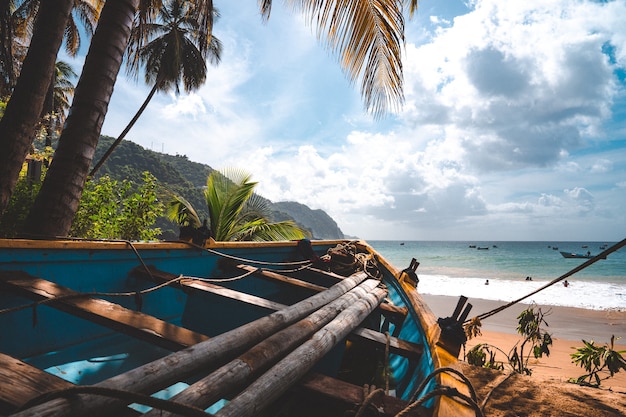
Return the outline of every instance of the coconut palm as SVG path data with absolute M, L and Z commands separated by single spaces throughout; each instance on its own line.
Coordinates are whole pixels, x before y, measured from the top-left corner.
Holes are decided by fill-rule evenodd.
M 127 51 L 129 58 L 129 71 L 136 76 L 141 65 L 145 70 L 145 82 L 154 85 L 135 115 L 119 136 L 96 164 L 88 176 L 93 176 L 107 159 L 134 125 L 157 91 L 166 92 L 173 88 L 179 93 L 181 81 L 187 93 L 196 90 L 206 81 L 207 59 L 213 64 L 219 63 L 222 49 L 221 42 L 215 37 L 205 37 L 199 21 L 199 12 L 191 3 L 173 0 L 160 10 L 160 23 L 146 23 L 142 26 L 135 26 L 131 38 L 139 43 L 131 43 Z M 141 40 L 152 39 L 148 44 L 142 46 Z
M 66 236 L 77 208 L 111 95 L 114 82 L 122 62 L 122 57 L 117 51 L 123 51 L 128 39 L 134 14 L 139 4 L 139 0 L 107 0 L 87 57 L 66 125 L 60 139 L 60 144 L 39 196 L 29 218 L 34 221 L 27 226 L 35 233 Z M 404 23 L 401 0 L 328 0 L 324 1 L 300 1 L 298 5 L 311 24 L 318 28 L 318 36 L 326 35 L 326 46 L 336 53 L 342 66 L 351 80 L 362 78 L 361 92 L 367 109 L 378 115 L 402 102 L 402 79 L 401 48 L 404 38 Z M 210 18 L 213 12 L 212 0 L 189 0 L 203 8 L 202 16 L 206 17 L 206 28 L 212 29 Z M 267 18 L 271 9 L 272 0 L 260 0 L 262 14 Z M 0 181 L 0 210 L 5 192 Z M 414 10 L 417 0 L 405 0 Z M 55 3 L 69 0 L 51 0 L 43 3 Z M 155 4 L 160 0 L 145 0 Z M 84 86 L 85 93 L 81 91 L 81 81 Z
M 240 170 L 226 170 L 224 171 L 212 171 L 207 180 L 207 187 L 204 193 L 209 213 L 209 220 L 211 235 L 216 241 L 262 241 L 291 240 L 302 239 L 308 234 L 291 221 L 273 222 L 269 221 L 270 213 L 270 208 L 267 200 L 254 193 L 257 182 L 252 182 L 250 175 Z M 189 226 L 196 227 L 200 226 L 200 220 L 194 208 L 182 197 L 176 197 L 169 205 L 167 214 L 170 219 L 182 226 Z
M 46 146 L 51 146 L 52 135 L 59 134 L 67 113 L 70 107 L 70 100 L 74 92 L 74 86 L 70 79 L 78 76 L 69 64 L 63 61 L 58 61 L 55 66 L 55 70 L 52 81 L 48 89 L 42 117 L 46 132 Z
M 15 186 L 24 160 L 33 142 L 35 129 L 40 121 L 47 92 L 55 71 L 56 56 L 65 36 L 67 49 L 76 52 L 80 43 L 74 20 L 71 14 L 73 8 L 87 30 L 92 30 L 104 0 L 48 0 L 41 2 L 35 0 L 13 1 L 3 1 L 0 7 L 3 62 L 1 66 L 3 80 L 8 84 L 3 83 L 3 90 L 12 95 L 0 124 L 0 202 L 0 215 L 4 211 Z M 28 51 L 21 66 L 17 58 L 27 43 Z M 13 74 L 20 70 L 20 75 L 14 87 L 12 83 Z M 4 60 L 6 52 L 11 56 L 11 60 Z M 9 11 L 11 16 L 7 18 Z
M 0 215 L 4 211 L 17 181 L 22 164 L 34 139 L 34 130 L 39 121 L 50 79 L 53 72 L 57 54 L 63 39 L 63 31 L 70 13 L 74 0 L 51 0 L 41 3 L 29 49 L 23 64 L 20 76 L 12 92 L 10 100 L 7 105 L 4 116 L 0 122 L 0 188 Z

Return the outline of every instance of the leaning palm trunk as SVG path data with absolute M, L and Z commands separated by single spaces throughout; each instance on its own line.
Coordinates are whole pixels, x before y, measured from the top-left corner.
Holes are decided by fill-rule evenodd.
M 121 66 L 124 52 L 129 39 L 134 14 L 138 6 L 139 0 L 108 0 L 105 5 L 97 28 L 92 40 L 65 127 L 59 140 L 59 145 L 41 190 L 29 215 L 25 232 L 31 234 L 54 236 L 67 236 L 82 194 L 85 181 L 93 158 L 118 72 Z
M 89 174 L 89 177 L 93 177 L 101 167 L 106 161 L 115 149 L 121 142 L 137 121 L 144 111 L 156 92 L 158 91 L 160 82 L 159 80 L 153 87 L 141 106 L 125 128 L 122 132 L 105 153 L 95 165 Z
M 4 212 L 17 182 L 21 168 L 35 137 L 35 129 L 39 120 L 54 69 L 58 51 L 61 45 L 67 21 L 74 2 L 73 0 L 48 0 L 41 3 L 31 43 L 19 78 L 0 124 L 0 148 L 2 152 L 0 156 L 0 214 Z

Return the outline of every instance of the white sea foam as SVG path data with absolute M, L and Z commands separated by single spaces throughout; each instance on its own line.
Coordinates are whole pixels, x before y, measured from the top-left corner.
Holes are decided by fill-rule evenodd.
M 508 302 L 512 301 L 532 292 L 548 283 L 548 281 L 539 280 L 527 281 L 523 279 L 519 280 L 493 279 L 489 281 L 489 285 L 485 285 L 485 278 L 469 278 L 452 277 L 445 275 L 429 275 L 419 274 L 420 280 L 418 290 L 425 294 L 453 296 L 457 297 L 463 295 L 469 298 L 478 298 Z M 560 282 L 524 300 L 525 303 L 535 303 L 539 305 L 565 306 L 597 310 L 609 310 L 626 311 L 626 284 L 580 281 L 571 279 L 567 288 Z

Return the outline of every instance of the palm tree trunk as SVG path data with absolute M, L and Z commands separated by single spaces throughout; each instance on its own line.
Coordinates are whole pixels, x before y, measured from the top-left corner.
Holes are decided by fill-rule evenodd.
M 158 79 L 157 81 L 151 90 L 149 94 L 143 103 L 134 116 L 122 132 L 114 142 L 96 164 L 91 171 L 88 176 L 93 177 L 97 171 L 98 171 L 114 150 L 121 142 L 142 114 L 158 89 L 160 82 Z
M 81 76 L 75 91 L 74 99 L 52 163 L 26 223 L 25 232 L 29 234 L 52 236 L 64 236 L 68 234 L 81 197 L 86 178 L 93 158 L 109 103 L 130 35 L 133 19 L 140 0 L 107 0 L 104 7 L 87 55 Z
M 18 80 L 4 114 L 0 124 L 0 215 L 4 212 L 14 189 L 23 163 L 35 137 L 35 128 L 39 120 L 48 88 L 54 69 L 57 54 L 62 42 L 65 27 L 75 0 L 48 0 L 41 2 L 31 43 Z

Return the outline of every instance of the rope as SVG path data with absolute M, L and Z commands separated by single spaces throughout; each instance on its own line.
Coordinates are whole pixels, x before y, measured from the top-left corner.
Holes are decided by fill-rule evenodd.
M 467 403 L 475 412 L 476 416 L 480 417 L 484 417 L 483 413 L 475 400 L 464 394 L 459 392 L 456 388 L 447 387 L 443 386 L 431 391 L 417 401 L 412 403 L 404 409 L 395 415 L 395 417 L 402 417 L 409 414 L 412 411 L 430 399 L 436 396 L 446 396 L 450 398 L 459 398 Z
M 481 320 L 490 317 L 530 297 L 559 282 L 584 269 L 598 261 L 606 258 L 610 254 L 618 250 L 626 245 L 626 238 L 616 244 L 571 270 L 536 290 L 524 296 L 499 307 L 475 317 Z M 473 319 L 467 319 L 464 323 L 468 322 Z
M 386 336 L 385 353 L 385 366 L 384 370 L 385 380 L 385 394 L 389 396 L 389 363 L 390 357 L 389 359 L 390 347 L 390 336 L 389 331 L 384 332 Z
M 74 386 L 66 389 L 48 392 L 30 400 L 19 408 L 16 412 L 22 411 L 37 405 L 59 398 L 72 396 L 78 394 L 88 394 L 104 396 L 123 400 L 129 403 L 135 403 L 152 407 L 156 409 L 163 410 L 181 415 L 187 417 L 206 417 L 212 415 L 199 408 L 176 402 L 153 397 L 145 394 L 138 393 L 108 388 L 92 386 Z
M 453 368 L 447 367 L 443 367 L 435 370 L 426 377 L 422 382 L 418 388 L 410 398 L 408 402 L 414 402 L 418 394 L 423 391 L 431 379 L 437 375 L 444 372 L 449 372 L 459 377 L 465 384 L 468 388 L 470 392 L 471 397 L 473 401 L 477 401 L 477 396 L 475 391 L 469 379 L 459 371 Z
M 10 313 L 30 308 L 35 308 L 40 305 L 46 304 L 52 302 L 76 298 L 89 297 L 136 297 L 138 294 L 143 295 L 158 290 L 171 284 L 180 281 L 185 278 L 180 276 L 155 286 L 143 290 L 130 292 L 119 292 L 115 293 L 103 292 L 84 292 L 59 296 L 42 300 L 25 305 L 0 310 L 0 314 Z
M 226 254 L 213 249 L 204 247 L 197 245 L 192 242 L 184 241 L 177 241 L 177 242 L 186 244 L 190 246 L 224 258 L 234 260 L 239 262 L 250 263 L 260 265 L 285 266 L 291 266 L 311 264 L 310 260 L 295 261 L 287 262 L 272 262 L 256 260 L 248 259 L 239 257 L 232 255 Z
M 383 393 L 383 390 L 379 388 L 380 389 L 375 389 L 370 392 L 366 395 L 357 412 L 354 417 L 362 417 L 376 396 Z M 364 395 L 366 392 L 366 390 L 369 391 L 369 386 L 368 388 L 366 384 L 364 391 Z

